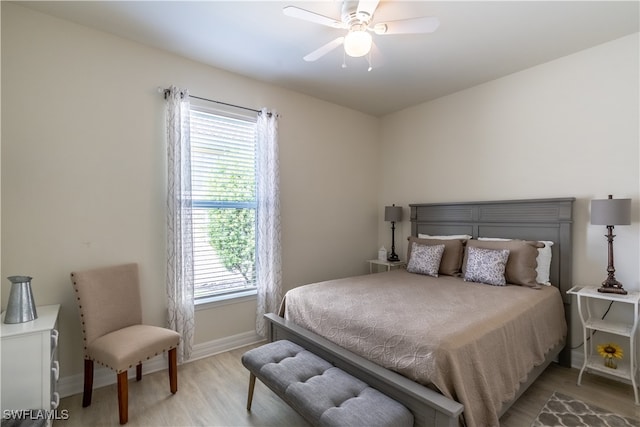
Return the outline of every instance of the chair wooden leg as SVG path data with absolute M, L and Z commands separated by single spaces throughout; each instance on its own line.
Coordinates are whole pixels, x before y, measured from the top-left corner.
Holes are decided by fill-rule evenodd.
M 84 362 L 84 385 L 83 396 L 82 407 L 86 407 L 90 406 L 92 398 L 93 375 L 94 371 L 94 364 L 93 360 L 85 359 Z
M 119 415 L 120 425 L 128 423 L 128 380 L 127 376 L 128 372 L 125 369 L 125 371 L 117 374 L 118 405 L 119 407 Z
M 178 388 L 177 379 L 177 348 L 174 348 L 168 351 L 168 365 L 170 384 L 170 390 L 172 394 L 176 393 Z
M 142 379 L 142 363 L 141 363 L 136 366 L 136 380 L 139 381 Z
M 255 385 L 256 380 L 256 376 L 252 373 L 250 373 L 250 377 L 248 393 L 247 404 L 247 410 L 250 411 L 251 409 L 252 402 Z

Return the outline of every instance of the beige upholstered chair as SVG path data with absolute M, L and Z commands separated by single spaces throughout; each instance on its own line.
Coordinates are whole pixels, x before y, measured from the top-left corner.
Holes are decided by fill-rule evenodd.
M 177 354 L 176 350 L 181 337 L 177 332 L 156 326 L 142 325 L 141 300 L 137 264 L 121 265 L 71 273 L 71 278 L 77 297 L 84 340 L 84 381 L 83 408 L 91 404 L 93 380 L 94 361 L 116 371 L 120 425 L 128 422 L 128 369 L 136 365 L 136 380 L 142 380 L 142 362 L 168 350 L 170 386 L 171 393 L 177 393 Z

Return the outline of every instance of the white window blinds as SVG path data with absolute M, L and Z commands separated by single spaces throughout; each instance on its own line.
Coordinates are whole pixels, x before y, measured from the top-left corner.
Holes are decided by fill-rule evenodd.
M 256 171 L 256 119 L 231 117 L 192 107 L 190 120 L 194 251 L 194 279 L 195 297 L 199 298 L 246 290 L 255 288 Z

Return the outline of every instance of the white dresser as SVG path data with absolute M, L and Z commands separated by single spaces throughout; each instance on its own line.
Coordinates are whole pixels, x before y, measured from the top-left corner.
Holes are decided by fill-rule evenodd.
M 37 306 L 37 319 L 28 322 L 13 324 L 5 324 L 3 312 L 1 328 L 1 401 L 2 411 L 11 410 L 56 409 L 59 403 L 59 395 L 57 391 L 57 381 L 59 377 L 59 365 L 57 353 L 58 337 L 57 323 L 60 306 L 56 305 Z

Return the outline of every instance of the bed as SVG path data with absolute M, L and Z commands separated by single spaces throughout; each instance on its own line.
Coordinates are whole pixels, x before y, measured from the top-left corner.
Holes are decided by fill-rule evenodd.
M 570 300 L 565 292 L 571 287 L 571 230 L 573 198 L 462 203 L 411 204 L 412 241 L 420 235 L 466 235 L 474 237 L 465 251 L 465 270 L 471 273 L 477 264 L 473 255 L 487 248 L 523 244 L 520 240 L 479 242 L 477 237 L 527 240 L 529 246 L 540 241 L 552 242 L 548 281 L 554 286 L 489 286 L 464 281 L 458 277 L 440 274 L 438 278 L 402 270 L 337 280 L 304 286 L 290 291 L 285 298 L 282 313 L 286 318 L 269 314 L 271 340 L 286 339 L 296 342 L 407 406 L 413 412 L 416 425 L 497 425 L 499 417 L 553 360 L 570 367 L 570 351 L 567 347 L 570 315 Z M 510 281 L 517 280 L 514 272 L 507 270 Z M 413 245 L 414 250 L 425 248 Z M 493 250 L 491 256 L 501 251 Z

